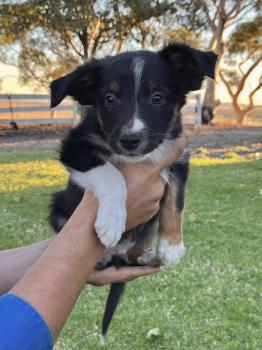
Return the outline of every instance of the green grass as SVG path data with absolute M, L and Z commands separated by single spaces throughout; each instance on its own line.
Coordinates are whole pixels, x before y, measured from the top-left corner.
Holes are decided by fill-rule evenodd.
M 175 269 L 164 268 L 160 274 L 137 280 L 128 284 L 125 295 L 111 326 L 104 349 L 129 349 L 140 350 L 144 349 L 193 350 L 221 350 L 262 349 L 262 315 L 261 295 L 262 279 L 262 247 L 261 243 L 262 225 L 262 184 L 261 179 L 262 161 L 251 161 L 241 163 L 204 166 L 192 166 L 187 192 L 184 226 L 186 254 L 179 266 Z M 60 184 L 51 181 L 49 186 L 29 186 L 22 190 L 8 191 L 0 193 L 0 249 L 8 248 L 30 243 L 50 236 L 51 232 L 46 220 L 50 195 L 53 191 L 63 186 L 64 177 Z M 108 288 L 98 288 L 87 286 L 83 292 L 55 347 L 56 350 L 64 349 L 73 350 L 100 349 L 99 340 L 100 324 Z M 1 163 L 9 162 L 41 160 L 45 162 L 54 157 L 52 152 L 30 152 L 17 155 L 0 153 Z M 157 327 L 161 330 L 159 336 L 149 341 L 146 337 L 148 330 Z M 8 178 L 9 186 L 12 182 L 13 172 L 8 177 L 8 166 L 3 175 Z M 30 161 L 28 165 L 30 171 Z
M 32 151 L 28 152 L 24 151 L 15 152 L 11 151 L 9 152 L 4 152 L 0 153 L 0 164 L 3 163 L 8 163 L 6 164 L 17 162 L 21 162 L 21 161 L 25 162 L 35 160 L 41 160 L 56 159 L 58 154 L 54 151 L 40 151 L 42 152 L 36 151 Z

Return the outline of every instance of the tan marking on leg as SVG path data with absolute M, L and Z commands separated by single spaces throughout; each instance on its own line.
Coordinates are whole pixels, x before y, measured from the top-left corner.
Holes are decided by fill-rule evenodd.
M 168 185 L 167 192 L 161 207 L 160 218 L 160 223 L 159 227 L 160 239 L 165 239 L 172 245 L 176 245 L 182 242 L 183 238 L 182 227 L 183 211 L 178 211 L 176 207 L 176 201 L 177 193 L 176 186 L 173 184 Z

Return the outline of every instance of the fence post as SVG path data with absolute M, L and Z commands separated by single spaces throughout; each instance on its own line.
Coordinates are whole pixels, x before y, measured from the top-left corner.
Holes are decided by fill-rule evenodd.
M 73 125 L 76 123 L 77 119 L 77 114 L 78 106 L 75 102 L 73 106 L 72 121 Z
M 195 128 L 197 131 L 200 127 L 202 122 L 202 113 L 201 98 L 200 94 L 197 94 L 196 97 L 196 115 L 195 124 Z
M 12 99 L 11 94 L 7 94 L 6 96 L 8 100 L 9 104 L 9 106 L 11 117 L 12 122 L 14 122 L 14 113 L 12 103 Z
M 57 112 L 59 111 L 52 109 L 51 112 L 51 118 L 53 119 L 57 119 Z

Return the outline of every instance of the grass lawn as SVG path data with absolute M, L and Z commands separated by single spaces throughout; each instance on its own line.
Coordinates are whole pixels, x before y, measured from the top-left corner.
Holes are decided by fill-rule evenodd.
M 262 246 L 261 242 L 262 228 L 262 183 L 261 179 L 262 161 L 235 162 L 223 161 L 213 162 L 195 160 L 193 164 L 188 185 L 184 226 L 186 250 L 185 257 L 176 269 L 165 268 L 161 273 L 129 283 L 124 298 L 112 323 L 104 349 L 130 349 L 139 350 L 150 349 L 235 350 L 248 349 L 257 350 L 262 349 L 262 272 Z M 54 191 L 62 187 L 66 180 L 66 174 L 55 160 L 55 154 L 51 152 L 30 152 L 15 154 L 0 153 L 0 249 L 18 246 L 46 238 L 52 234 L 46 220 L 50 195 Z M 77 350 L 100 349 L 99 340 L 100 324 L 107 291 L 107 287 L 99 288 L 87 286 L 83 292 L 61 336 L 57 342 L 55 349 Z M 159 336 L 148 340 L 146 334 L 151 328 L 159 328 Z

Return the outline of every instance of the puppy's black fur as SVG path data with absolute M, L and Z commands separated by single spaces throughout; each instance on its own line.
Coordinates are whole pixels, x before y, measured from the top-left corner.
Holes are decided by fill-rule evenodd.
M 203 52 L 181 44 L 171 44 L 159 52 L 141 51 L 123 53 L 113 57 L 89 62 L 67 75 L 51 83 L 51 106 L 55 108 L 68 94 L 81 104 L 91 106 L 80 124 L 69 132 L 68 136 L 63 141 L 60 154 L 60 160 L 68 169 L 71 175 L 75 170 L 83 174 L 108 163 L 115 164 L 121 162 L 138 161 L 144 157 L 152 158 L 154 162 L 164 153 L 170 143 L 174 143 L 182 130 L 180 110 L 185 103 L 187 93 L 200 88 L 205 75 L 214 78 L 214 71 L 217 56 L 211 52 Z M 84 190 L 74 181 L 70 179 L 65 190 L 54 194 L 50 214 L 50 222 L 57 233 L 71 216 L 82 197 Z M 188 157 L 184 156 L 168 169 L 172 179 L 176 184 L 178 191 L 176 207 L 180 210 L 184 208 L 184 189 L 188 172 Z M 149 223 L 141 225 L 135 229 L 124 233 L 120 241 L 139 242 L 150 238 L 152 223 L 158 220 L 158 214 Z M 103 334 L 107 329 L 121 292 L 112 306 L 109 299 L 103 327 Z M 112 255 L 118 257 L 118 263 L 129 264 L 127 254 L 118 254 L 116 249 Z M 116 260 L 110 258 L 100 262 L 100 267 L 104 267 Z M 119 284 L 115 290 L 120 290 Z M 115 188 L 110 188 L 113 193 Z

